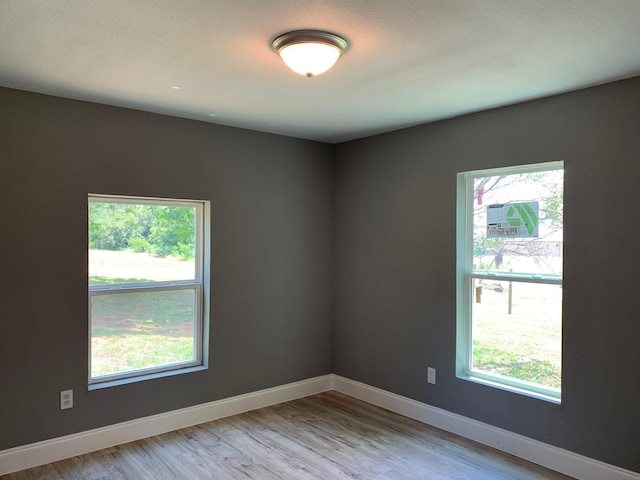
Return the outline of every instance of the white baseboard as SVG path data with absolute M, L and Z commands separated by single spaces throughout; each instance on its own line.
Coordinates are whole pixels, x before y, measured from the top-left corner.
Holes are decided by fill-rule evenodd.
M 332 389 L 332 374 L 315 378 L 195 406 L 117 424 L 36 443 L 0 451 L 0 475 L 7 474 L 102 449 L 225 417 L 327 391 Z
M 333 375 L 333 388 L 337 391 L 372 404 L 466 438 L 581 480 L 640 480 L 640 474 L 614 466 L 556 447 L 456 414 L 346 378 Z
M 169 412 L 14 448 L 0 451 L 0 475 L 6 474 L 160 434 L 198 424 L 334 389 L 337 391 L 419 421 L 464 437 L 581 480 L 640 480 L 640 474 L 585 457 L 523 436 L 346 378 L 335 375 L 326 375 L 319 377 Z

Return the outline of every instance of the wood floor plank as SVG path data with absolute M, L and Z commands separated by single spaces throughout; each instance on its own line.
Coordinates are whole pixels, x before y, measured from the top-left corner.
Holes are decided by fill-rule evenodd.
M 332 391 L 218 420 L 0 477 L 4 480 L 145 480 L 203 479 L 308 480 L 410 480 L 417 479 L 440 480 L 568 480 L 565 476 L 339 393 Z

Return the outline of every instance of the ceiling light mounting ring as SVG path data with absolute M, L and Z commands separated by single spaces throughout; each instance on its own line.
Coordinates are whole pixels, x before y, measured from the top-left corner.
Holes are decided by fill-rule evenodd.
M 311 77 L 324 72 L 332 67 L 349 46 L 347 40 L 340 36 L 331 32 L 320 30 L 296 30 L 279 35 L 272 42 L 272 46 L 290 68 L 299 74 Z
M 332 45 L 343 52 L 347 49 L 348 43 L 345 39 L 338 35 L 327 31 L 315 30 L 298 30 L 285 33 L 277 37 L 273 41 L 273 47 L 278 53 L 284 48 L 292 44 L 305 43 L 324 43 Z

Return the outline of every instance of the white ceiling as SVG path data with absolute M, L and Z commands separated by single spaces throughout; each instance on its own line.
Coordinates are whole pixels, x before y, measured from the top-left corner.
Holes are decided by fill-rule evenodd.
M 0 85 L 10 87 L 303 138 L 335 143 L 430 121 L 589 86 L 640 74 L 640 0 L 153 0 L 0 0 Z M 279 33 L 304 27 L 331 30 L 347 38 L 351 46 L 333 69 L 316 78 L 306 78 L 289 71 L 270 47 L 271 40 Z

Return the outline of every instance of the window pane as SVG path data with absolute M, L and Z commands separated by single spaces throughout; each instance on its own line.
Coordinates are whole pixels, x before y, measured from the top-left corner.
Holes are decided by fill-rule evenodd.
M 473 183 L 473 270 L 562 275 L 563 236 L 563 170 L 550 170 L 552 171 L 478 177 Z
M 561 376 L 561 343 L 562 287 L 558 285 L 550 285 L 519 282 L 503 282 L 473 279 L 472 330 L 472 369 L 499 374 L 559 389 Z
M 168 365 L 183 362 L 195 361 L 195 339 L 196 333 L 195 308 L 196 294 L 195 289 L 182 289 L 178 290 L 158 290 L 146 292 L 114 293 L 91 296 L 91 377 Z
M 196 218 L 196 208 L 188 206 L 146 205 L 100 202 L 89 202 L 89 275 L 90 285 L 113 284 L 124 284 L 165 281 L 194 280 L 196 276 L 195 256 Z

